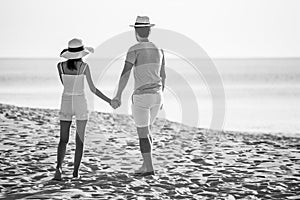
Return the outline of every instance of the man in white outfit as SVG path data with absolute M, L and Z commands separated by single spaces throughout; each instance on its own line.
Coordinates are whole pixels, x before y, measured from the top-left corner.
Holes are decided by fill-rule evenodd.
M 136 175 L 146 176 L 155 174 L 152 161 L 152 143 L 151 128 L 163 103 L 163 98 L 162 93 L 164 89 L 166 76 L 165 71 L 165 63 L 163 50 L 157 48 L 156 45 L 149 41 L 148 37 L 151 31 L 151 27 L 155 24 L 150 24 L 148 16 L 138 16 L 134 25 L 130 25 L 135 28 L 135 33 L 138 43 L 129 48 L 126 57 L 125 63 L 119 82 L 118 90 L 116 96 L 113 100 L 113 104 L 117 106 L 121 105 L 121 99 L 122 93 L 128 81 L 132 67 L 133 68 L 134 78 L 134 91 L 132 97 L 132 114 L 136 125 L 139 138 L 140 150 L 143 157 L 143 164 L 141 168 L 136 171 Z

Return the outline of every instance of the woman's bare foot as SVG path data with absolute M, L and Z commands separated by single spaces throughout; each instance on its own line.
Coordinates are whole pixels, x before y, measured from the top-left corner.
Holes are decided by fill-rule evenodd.
M 56 168 L 56 170 L 53 180 L 58 180 L 58 181 L 62 180 L 62 169 L 60 168 Z
M 73 179 L 80 179 L 80 175 L 79 175 L 78 171 L 74 171 L 73 174 Z

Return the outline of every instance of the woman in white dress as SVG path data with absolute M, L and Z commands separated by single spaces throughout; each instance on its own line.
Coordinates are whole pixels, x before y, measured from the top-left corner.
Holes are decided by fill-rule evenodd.
M 91 73 L 88 64 L 82 61 L 82 57 L 83 57 L 93 52 L 93 49 L 89 47 L 84 47 L 81 40 L 75 38 L 68 42 L 68 48 L 62 51 L 60 56 L 67 59 L 66 61 L 58 63 L 57 66 L 60 78 L 64 88 L 61 100 L 61 106 L 59 115 L 60 121 L 60 139 L 57 152 L 57 162 L 56 171 L 54 177 L 55 180 L 62 180 L 62 163 L 64 159 L 67 144 L 69 140 L 70 125 L 71 125 L 73 116 L 76 116 L 76 146 L 74 162 L 73 178 L 79 178 L 79 168 L 83 152 L 85 134 L 85 130 L 88 118 L 88 113 L 87 102 L 84 90 L 84 77 L 86 79 L 90 89 L 94 94 L 108 103 L 111 104 L 111 100 L 95 87 L 91 77 Z

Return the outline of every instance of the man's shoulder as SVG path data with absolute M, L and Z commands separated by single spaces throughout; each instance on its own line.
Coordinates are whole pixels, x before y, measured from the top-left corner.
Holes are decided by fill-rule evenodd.
M 128 52 L 129 51 L 134 51 L 141 48 L 141 44 L 139 43 L 137 43 L 133 45 L 129 48 Z
M 148 48 L 152 48 L 159 49 L 155 44 L 151 42 L 147 43 L 141 43 L 139 42 L 135 44 L 130 47 L 128 51 L 134 51 L 143 49 Z

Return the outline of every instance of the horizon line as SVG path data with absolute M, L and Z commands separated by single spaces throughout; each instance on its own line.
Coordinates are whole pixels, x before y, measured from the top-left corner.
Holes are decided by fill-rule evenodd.
M 295 56 L 257 56 L 241 57 L 237 57 L 230 56 L 226 57 L 208 57 L 213 60 L 218 60 L 225 59 L 223 60 L 229 59 L 227 60 L 234 59 L 262 59 L 260 60 L 267 59 L 300 59 L 300 55 L 299 57 Z M 0 57 L 1 60 L 16 59 L 29 59 L 27 60 L 34 59 L 38 59 L 42 60 L 43 59 L 61 59 L 63 58 L 57 57 Z M 90 58 L 93 59 L 111 59 L 113 58 L 105 57 L 101 57 L 97 58 Z M 178 58 L 173 57 L 168 59 L 176 59 Z M 196 58 L 198 57 L 193 57 Z M 206 58 L 201 58 L 204 59 Z

